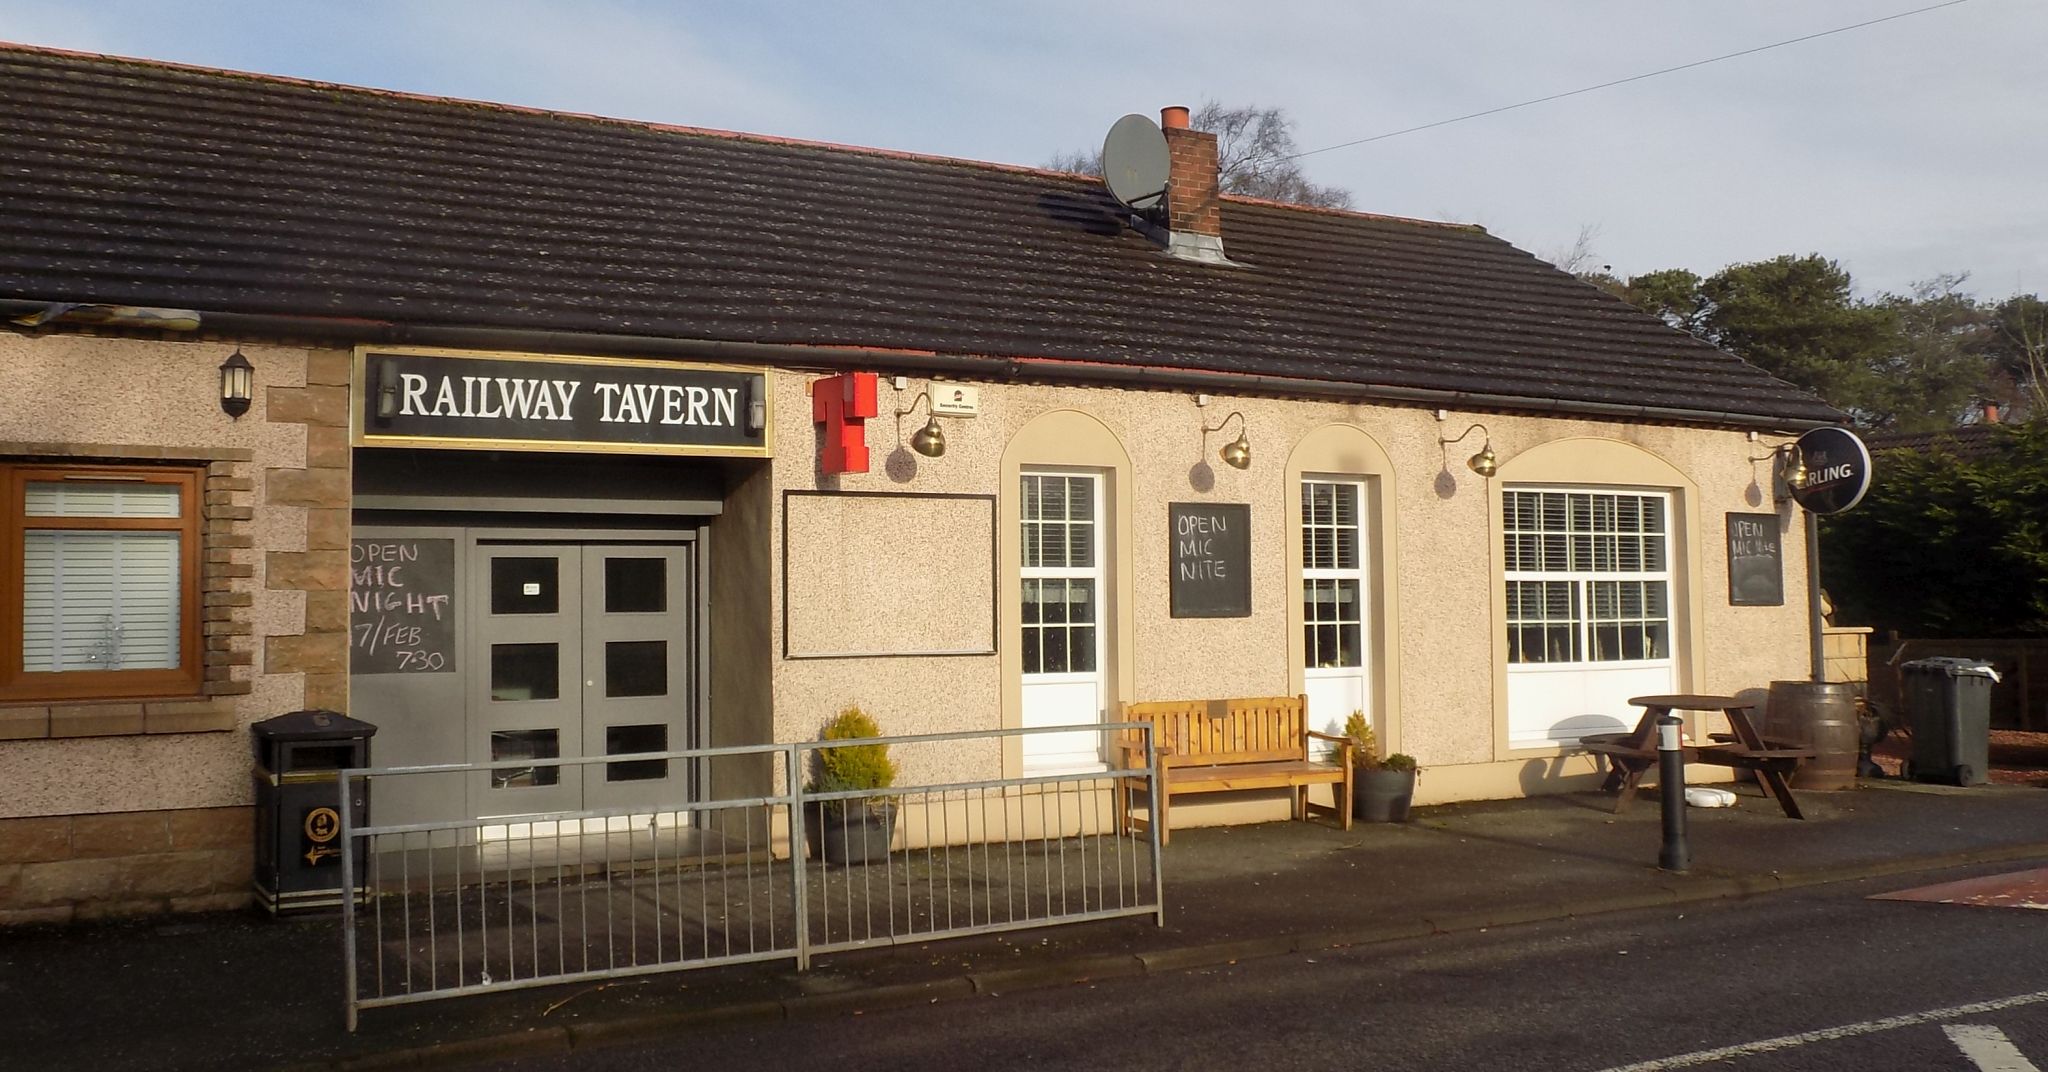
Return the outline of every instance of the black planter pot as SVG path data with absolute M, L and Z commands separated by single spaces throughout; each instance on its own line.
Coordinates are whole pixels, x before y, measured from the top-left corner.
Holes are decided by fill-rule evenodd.
M 1370 822 L 1404 822 L 1408 820 L 1418 772 L 1411 770 L 1356 770 L 1353 776 L 1353 814 L 1355 819 Z
M 892 841 L 896 809 L 893 804 L 846 808 L 820 804 L 809 817 L 812 827 L 809 839 L 815 854 L 831 865 L 861 865 L 884 861 L 888 856 Z

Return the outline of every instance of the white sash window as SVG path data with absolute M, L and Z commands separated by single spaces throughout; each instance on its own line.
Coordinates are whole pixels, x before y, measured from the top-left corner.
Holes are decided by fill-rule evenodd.
M 1624 729 L 1631 718 L 1630 696 L 1673 691 L 1676 682 L 1671 589 L 1670 494 L 1661 492 L 1587 489 L 1509 488 L 1503 492 L 1503 539 L 1510 738 L 1516 748 L 1574 742 L 1583 734 Z

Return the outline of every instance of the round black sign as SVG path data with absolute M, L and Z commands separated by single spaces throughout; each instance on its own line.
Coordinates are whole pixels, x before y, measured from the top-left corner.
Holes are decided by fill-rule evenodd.
M 1869 488 L 1871 479 L 1871 458 L 1865 444 L 1852 432 L 1845 428 L 1827 427 L 1808 431 L 1798 438 L 1797 444 L 1806 474 L 1805 485 L 1790 492 L 1799 505 L 1814 513 L 1829 514 L 1845 511 L 1859 503 Z

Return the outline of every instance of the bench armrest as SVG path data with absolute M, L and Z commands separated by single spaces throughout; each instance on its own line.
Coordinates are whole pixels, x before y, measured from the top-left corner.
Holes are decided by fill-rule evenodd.
M 1310 730 L 1305 732 L 1308 737 L 1337 743 L 1350 742 L 1351 738 L 1341 735 L 1336 735 L 1324 733 L 1317 731 Z
M 1124 769 L 1144 769 L 1141 765 L 1145 752 L 1144 746 L 1141 742 L 1113 741 L 1113 749 L 1127 761 Z M 1158 746 L 1155 751 L 1159 766 L 1163 768 L 1169 766 L 1174 754 L 1170 747 Z

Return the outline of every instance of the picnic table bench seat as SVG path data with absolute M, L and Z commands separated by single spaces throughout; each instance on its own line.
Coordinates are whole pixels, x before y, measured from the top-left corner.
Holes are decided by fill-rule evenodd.
M 1349 830 L 1352 820 L 1352 744 L 1349 739 L 1308 729 L 1306 696 L 1131 702 L 1122 704 L 1122 721 L 1150 724 L 1161 765 L 1157 815 L 1134 816 L 1132 795 L 1147 788 L 1141 779 L 1125 780 L 1126 796 L 1117 807 L 1120 829 L 1155 821 L 1162 845 L 1170 840 L 1170 807 L 1174 797 L 1211 792 L 1280 788 L 1291 788 L 1290 805 L 1292 819 L 1307 819 L 1311 813 L 1333 815 Z M 1145 766 L 1144 741 L 1136 730 L 1116 744 L 1122 768 L 1139 770 Z M 1333 805 L 1310 803 L 1307 788 L 1317 784 L 1333 785 Z M 1335 747 L 1334 763 L 1311 758 L 1310 741 L 1327 741 Z
M 1624 812 L 1632 802 L 1643 774 L 1658 763 L 1657 721 L 1671 710 L 1722 711 L 1728 718 L 1732 732 L 1710 735 L 1711 744 L 1686 746 L 1680 750 L 1685 762 L 1696 762 L 1752 772 L 1761 787 L 1774 796 L 1788 818 L 1804 818 L 1786 780 L 1801 762 L 1814 758 L 1817 751 L 1793 741 L 1765 737 L 1754 728 L 1747 706 L 1732 697 L 1681 695 L 1635 697 L 1628 702 L 1644 707 L 1644 714 L 1631 732 L 1586 735 L 1578 743 L 1587 753 L 1606 757 L 1610 769 L 1602 790 L 1618 793 L 1614 812 Z

